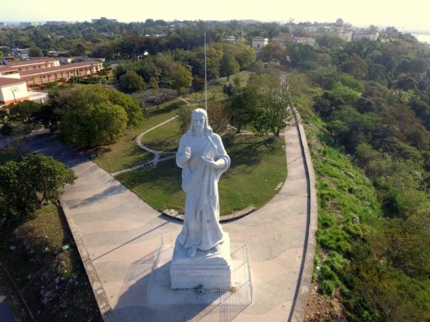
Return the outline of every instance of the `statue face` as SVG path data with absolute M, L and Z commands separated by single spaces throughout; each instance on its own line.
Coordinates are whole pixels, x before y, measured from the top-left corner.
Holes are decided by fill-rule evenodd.
M 200 113 L 195 113 L 197 114 L 193 114 L 193 116 L 192 120 L 194 132 L 197 134 L 201 134 L 203 132 L 205 124 L 205 119 L 204 115 Z

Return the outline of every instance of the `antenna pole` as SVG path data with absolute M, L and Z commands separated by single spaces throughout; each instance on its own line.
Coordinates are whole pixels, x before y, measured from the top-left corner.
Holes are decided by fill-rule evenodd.
M 207 112 L 207 64 L 206 47 L 206 33 L 205 31 L 204 38 L 204 61 L 205 67 L 204 65 L 205 75 L 205 109 Z

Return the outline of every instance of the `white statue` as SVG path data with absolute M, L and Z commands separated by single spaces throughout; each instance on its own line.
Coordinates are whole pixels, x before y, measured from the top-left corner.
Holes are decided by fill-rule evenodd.
M 218 181 L 222 173 L 230 167 L 230 159 L 225 150 L 220 136 L 214 133 L 208 123 L 207 111 L 199 108 L 194 110 L 191 115 L 191 124 L 189 130 L 181 137 L 175 163 L 182 169 L 182 187 L 186 194 L 185 217 L 182 230 L 176 239 L 187 251 L 189 257 L 195 257 L 197 250 L 208 251 L 215 247 L 223 242 L 224 233 L 219 222 L 219 204 Z

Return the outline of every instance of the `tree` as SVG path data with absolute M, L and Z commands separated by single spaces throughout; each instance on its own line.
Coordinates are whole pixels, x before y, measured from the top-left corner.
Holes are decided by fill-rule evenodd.
M 156 77 L 152 76 L 151 75 L 149 83 L 151 88 L 156 90 L 159 89 L 158 81 Z
M 317 36 L 316 41 L 320 47 L 333 48 L 341 47 L 345 45 L 346 41 L 342 39 L 336 34 L 324 34 L 318 37 Z
M 216 99 L 219 94 L 223 94 L 223 88 L 218 84 L 214 85 L 212 85 L 208 87 L 208 91 L 210 92 L 212 97 L 212 101 L 216 101 Z
M 235 59 L 239 64 L 239 69 L 242 70 L 247 69 L 255 62 L 256 58 L 256 54 L 254 50 L 251 47 L 241 43 L 242 44 L 236 44 L 234 48 L 236 48 L 235 49 L 233 54 Z
M 119 85 L 120 89 L 126 93 L 131 93 L 140 90 L 146 90 L 146 85 L 142 77 L 138 75 L 135 71 L 131 70 L 128 70 L 125 74 L 120 77 L 119 81 Z
M 43 57 L 43 53 L 41 49 L 37 47 L 31 47 L 29 50 L 29 56 L 32 57 Z
M 240 133 L 242 128 L 250 123 L 252 119 L 254 112 L 254 108 L 256 104 L 256 96 L 251 92 L 245 92 L 244 90 L 240 90 L 231 97 L 227 106 L 227 111 L 229 115 L 230 124 L 236 128 L 236 133 Z M 248 95 L 251 94 L 251 96 Z
M 315 50 L 312 46 L 305 44 L 306 45 L 300 44 L 289 44 L 286 48 L 290 63 L 294 67 L 298 67 L 304 69 L 308 69 L 309 66 L 316 61 L 317 57 Z
M 403 74 L 401 75 L 400 75 L 396 83 L 396 87 L 405 91 L 412 90 L 416 89 L 417 83 L 417 82 L 414 78 L 404 74 Z
M 60 110 L 61 120 L 59 124 L 60 136 L 61 141 L 67 144 L 73 144 L 80 148 L 88 148 L 112 143 L 122 136 L 127 126 L 135 126 L 139 124 L 143 121 L 143 116 L 139 104 L 130 97 L 114 89 L 105 86 L 95 85 L 88 85 L 84 86 L 77 86 L 73 88 L 59 92 L 58 97 L 52 97 L 55 99 L 51 103 Z
M 220 62 L 220 72 L 221 76 L 227 76 L 227 80 L 229 80 L 231 75 L 238 73 L 240 68 L 239 64 L 234 57 L 230 53 L 226 52 L 225 52 Z
M 225 83 L 223 87 L 223 93 L 230 97 L 231 96 L 234 94 L 235 90 L 235 88 L 232 83 Z
M 363 79 L 366 77 L 367 73 L 367 65 L 366 61 L 356 54 L 353 54 L 352 56 L 338 66 L 340 70 L 353 76 L 357 79 Z
M 229 121 L 225 104 L 218 102 L 209 102 L 208 105 L 208 116 L 210 125 L 215 133 L 220 133 L 224 132 L 227 128 Z
M 0 167 L 0 214 L 4 223 L 18 217 L 23 217 L 32 213 L 35 209 L 38 201 L 37 196 L 31 185 L 27 180 L 23 167 L 21 167 L 19 162 L 14 161 L 10 161 Z
M 179 63 L 176 63 L 170 67 L 170 76 L 173 81 L 172 87 L 178 91 L 179 95 L 182 88 L 187 88 L 191 86 L 192 85 L 192 81 L 193 79 L 191 71 Z
M 78 149 L 86 148 L 90 148 L 102 145 L 112 144 L 123 135 L 126 128 L 127 120 L 127 115 L 123 107 L 107 102 L 94 105 L 88 105 L 82 108 L 65 110 L 62 116 L 62 120 L 59 127 L 60 131 L 59 139 L 66 144 L 74 144 Z
M 193 109 L 190 105 L 185 103 L 181 101 L 180 103 L 181 103 L 176 113 L 178 117 L 179 127 L 179 133 L 182 134 L 187 132 L 191 122 L 191 113 Z
M 36 208 L 41 206 L 44 202 L 48 201 L 56 203 L 58 198 L 62 191 L 65 184 L 73 184 L 76 177 L 73 171 L 69 169 L 62 163 L 57 161 L 50 157 L 39 154 L 29 154 L 21 161 L 10 161 L 0 167 L 0 215 L 4 222 L 32 214 Z
M 255 105 L 255 112 L 252 123 L 256 130 L 263 133 L 270 131 L 275 137 L 279 137 L 280 131 L 286 127 L 286 122 L 290 115 L 288 111 L 288 107 L 291 102 L 291 98 L 288 87 L 288 82 L 286 77 L 281 75 L 280 71 L 273 68 L 260 75 L 252 75 L 245 90 L 252 99 Z M 253 91 L 256 95 L 251 94 Z
M 73 184 L 76 177 L 73 171 L 69 169 L 62 163 L 57 161 L 50 157 L 40 154 L 31 154 L 26 156 L 20 166 L 23 168 L 28 182 L 37 193 L 38 197 L 38 205 L 40 206 L 45 202 L 50 201 L 48 202 L 56 203 L 63 190 L 64 184 Z
M 277 43 L 271 42 L 266 45 L 266 46 L 262 48 L 261 53 L 262 59 L 266 61 L 275 60 L 283 64 L 286 60 L 286 52 L 283 46 Z
M 42 105 L 36 102 L 28 100 L 28 101 L 17 102 L 10 110 L 10 114 L 11 118 L 21 121 L 23 123 L 28 123 L 31 117 L 37 115 L 40 111 Z

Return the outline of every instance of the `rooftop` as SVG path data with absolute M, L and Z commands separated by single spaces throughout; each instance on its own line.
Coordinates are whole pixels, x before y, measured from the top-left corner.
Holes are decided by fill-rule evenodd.
M 10 85 L 20 83 L 24 83 L 25 81 L 26 80 L 18 79 L 14 78 L 0 77 L 0 86 L 5 85 Z

